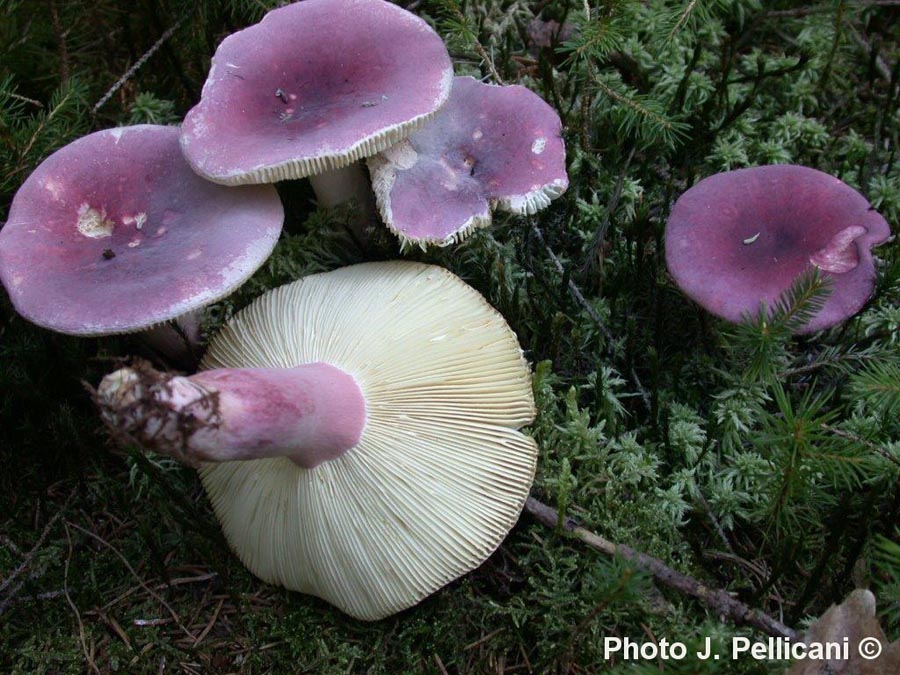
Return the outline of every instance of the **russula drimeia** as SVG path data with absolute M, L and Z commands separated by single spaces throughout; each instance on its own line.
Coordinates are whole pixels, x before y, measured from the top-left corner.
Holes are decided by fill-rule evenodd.
M 366 263 L 308 277 L 271 291 L 234 317 L 211 342 L 197 376 L 166 377 L 141 368 L 120 370 L 106 377 L 97 391 L 103 417 L 113 431 L 149 449 L 199 464 L 203 483 L 231 547 L 248 568 L 263 580 L 325 599 L 355 617 L 372 620 L 400 611 L 484 562 L 518 519 L 533 478 L 537 445 L 518 429 L 532 420 L 535 413 L 528 367 L 516 338 L 504 319 L 473 289 L 442 268 L 413 262 Z
M 369 159 L 368 163 L 379 210 L 387 226 L 398 235 L 403 245 L 447 245 L 461 240 L 475 229 L 490 225 L 492 209 L 530 215 L 547 206 L 568 187 L 561 120 L 551 106 L 525 87 L 488 85 L 469 77 L 455 77 L 449 101 L 431 121 L 405 139 Z
M 667 221 L 665 237 L 667 266 L 674 280 L 685 293 L 709 311 L 734 323 L 758 313 L 763 302 L 770 312 L 798 277 L 816 268 L 829 280 L 830 293 L 823 307 L 801 331 L 812 332 L 835 325 L 858 312 L 873 293 L 876 275 L 871 249 L 891 236 L 888 224 L 858 192 L 832 176 L 810 168 L 791 165 L 771 165 L 720 173 L 702 180 L 679 197 Z
M 16 310 L 29 321 L 58 332 L 88 336 L 136 332 L 179 317 L 226 296 L 246 280 L 268 258 L 281 232 L 285 213 L 273 186 L 223 187 L 198 178 L 181 156 L 178 127 L 139 125 L 99 131 L 79 139 L 53 153 L 28 177 L 13 199 L 7 223 L 0 232 L 0 277 Z
M 310 176 L 319 201 L 328 206 L 343 200 L 344 193 L 353 192 L 362 173 L 335 172 L 377 152 L 400 140 L 431 117 L 448 97 L 452 79 L 452 65 L 442 40 L 421 18 L 385 0 L 305 0 L 272 10 L 260 22 L 229 36 L 217 48 L 199 103 L 185 117 L 181 141 L 187 161 L 206 179 L 225 184 L 267 183 Z

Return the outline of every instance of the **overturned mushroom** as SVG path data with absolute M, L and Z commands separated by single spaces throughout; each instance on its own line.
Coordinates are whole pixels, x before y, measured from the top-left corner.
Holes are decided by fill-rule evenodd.
M 830 280 L 831 292 L 823 307 L 801 331 L 812 332 L 833 326 L 858 312 L 873 293 L 876 275 L 871 249 L 891 236 L 889 226 L 864 197 L 838 179 L 811 168 L 789 165 L 774 165 L 732 171 L 708 177 L 684 193 L 674 205 L 666 226 L 666 259 L 669 271 L 681 290 L 714 314 L 736 323 L 758 311 L 762 303 L 771 310 L 791 286 L 803 273 L 818 267 Z
M 547 206 L 568 187 L 560 119 L 554 110 L 536 94 L 521 86 L 498 86 L 483 84 L 470 77 L 456 77 L 449 101 L 433 120 L 409 137 L 368 160 L 379 210 L 388 227 L 400 237 L 402 244 L 447 245 L 461 240 L 476 228 L 489 226 L 493 208 L 520 214 L 532 214 Z
M 139 331 L 185 315 L 230 293 L 250 276 L 270 254 L 282 229 L 283 210 L 276 191 L 270 186 L 227 188 L 204 181 L 192 172 L 180 153 L 178 127 L 140 125 L 105 130 L 83 137 L 52 154 L 28 178 L 14 197 L 7 223 L 0 232 L 0 277 L 18 313 L 36 324 L 66 334 L 92 336 Z
M 142 368 L 120 370 L 104 379 L 97 392 L 104 419 L 114 432 L 149 448 L 201 466 L 201 477 L 230 544 L 249 569 L 264 580 L 325 599 L 357 618 L 374 620 L 402 610 L 484 562 L 517 520 L 534 475 L 536 443 L 518 430 L 535 416 L 528 369 L 515 336 L 501 316 L 476 292 L 446 270 L 418 263 L 366 263 L 306 278 L 268 293 L 235 317 L 212 342 L 202 364 L 208 369 L 189 378 L 162 376 Z

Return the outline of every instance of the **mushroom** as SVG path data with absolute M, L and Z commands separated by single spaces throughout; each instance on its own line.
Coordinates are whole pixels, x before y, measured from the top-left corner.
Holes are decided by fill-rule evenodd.
M 783 295 L 801 275 L 817 267 L 831 282 L 831 292 L 822 308 L 799 332 L 809 333 L 830 327 L 857 313 L 873 293 L 876 275 L 871 249 L 891 236 L 888 224 L 860 194 L 836 178 L 805 166 L 771 165 L 719 173 L 701 181 L 678 198 L 669 216 L 665 233 L 667 266 L 674 280 L 685 293 L 709 311 L 729 321 L 738 322 L 758 311 L 762 302 L 770 312 Z
M 229 36 L 217 48 L 200 102 L 185 117 L 181 142 L 185 156 L 195 171 L 211 181 L 231 185 L 273 182 L 310 176 L 318 201 L 326 207 L 368 193 L 368 185 L 360 168 L 336 172 L 395 143 L 433 116 L 449 95 L 453 68 L 442 40 L 420 17 L 384 0 L 306 0 L 270 11 L 261 22 Z
M 141 367 L 120 370 L 101 381 L 97 397 L 104 419 L 116 435 L 199 466 L 202 481 L 230 544 L 243 563 L 262 580 L 326 599 L 354 617 L 372 621 L 400 611 L 481 564 L 497 547 L 518 518 L 533 479 L 537 449 L 534 441 L 519 431 L 535 414 L 529 371 L 515 336 L 502 317 L 473 289 L 442 268 L 417 263 L 391 262 L 362 264 L 311 276 L 271 291 L 238 313 L 212 341 L 196 376 L 170 378 Z
M 383 151 L 368 162 L 379 210 L 387 226 L 399 236 L 402 245 L 417 244 L 424 248 L 427 244 L 448 245 L 463 239 L 476 228 L 489 226 L 493 208 L 520 214 L 532 214 L 547 206 L 568 187 L 560 118 L 546 102 L 525 87 L 486 85 L 470 77 L 455 77 L 449 102 L 432 121 L 406 139 Z
M 229 188 L 206 182 L 193 173 L 181 155 L 176 127 L 141 125 L 104 130 L 83 137 L 53 153 L 26 180 L 13 199 L 7 223 L 0 232 L 0 278 L 19 314 L 40 326 L 71 335 L 93 336 L 140 331 L 185 315 L 230 293 L 247 279 L 270 254 L 280 234 L 284 213 L 276 191 L 272 186 Z

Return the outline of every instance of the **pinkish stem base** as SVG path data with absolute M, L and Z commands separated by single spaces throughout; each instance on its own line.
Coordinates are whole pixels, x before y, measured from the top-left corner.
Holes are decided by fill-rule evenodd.
M 293 368 L 223 369 L 204 371 L 190 377 L 171 377 L 160 374 L 146 366 L 122 369 L 104 378 L 98 389 L 98 400 L 104 420 L 114 432 L 149 450 L 174 457 L 186 463 L 242 460 L 284 456 L 305 469 L 339 457 L 358 443 L 365 425 L 366 413 L 364 397 L 352 376 L 326 363 L 312 363 Z

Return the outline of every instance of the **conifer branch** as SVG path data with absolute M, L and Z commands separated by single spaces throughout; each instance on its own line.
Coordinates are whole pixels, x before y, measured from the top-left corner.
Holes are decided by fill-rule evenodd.
M 669 33 L 667 38 L 670 42 L 680 29 L 688 20 L 691 14 L 696 7 L 698 0 L 690 0 L 690 1 L 681 14 L 673 27 Z
M 620 124 L 623 131 L 630 132 L 639 138 L 649 141 L 660 139 L 667 144 L 672 144 L 684 134 L 686 126 L 667 117 L 657 107 L 653 100 L 642 96 L 629 96 L 617 90 L 598 76 L 594 76 L 593 82 L 601 92 L 617 103 L 621 105 L 634 116 L 624 115 Z M 646 123 L 641 125 L 637 120 L 642 120 Z
M 67 105 L 74 95 L 74 90 L 68 87 L 62 97 L 53 107 L 46 116 L 41 119 L 31 136 L 20 153 L 20 163 L 15 172 L 16 173 L 22 169 L 25 159 L 30 152 L 36 141 L 46 126 L 50 124 L 59 112 Z
M 43 105 L 40 101 L 11 92 L 6 94 L 11 98 L 24 102 L 31 104 L 38 107 L 43 107 Z
M 874 346 L 861 350 L 856 349 L 857 344 L 842 352 L 840 348 L 834 346 L 824 349 L 814 357 L 813 361 L 781 371 L 778 376 L 781 379 L 812 373 L 824 368 L 835 368 L 842 372 L 846 372 L 854 366 L 858 367 L 872 361 L 885 357 L 885 351 Z
M 673 128 L 670 120 L 642 105 L 637 101 L 631 98 L 625 96 L 608 85 L 598 77 L 595 81 L 599 89 L 605 94 L 617 102 L 629 108 L 640 115 L 651 120 L 657 124 L 669 130 Z
M 822 428 L 837 436 L 855 443 L 861 444 L 880 455 L 884 458 L 900 467 L 900 459 L 891 455 L 882 447 L 874 443 L 855 434 L 831 426 L 823 423 Z
M 855 375 L 851 381 L 850 388 L 856 396 L 864 399 L 872 408 L 881 409 L 887 413 L 895 416 L 900 415 L 900 364 L 896 361 L 886 361 L 884 362 L 872 362 L 864 369 Z
M 486 49 L 480 42 L 475 31 L 472 27 L 469 18 L 463 12 L 457 0 L 444 0 L 453 16 L 454 22 L 454 27 L 464 38 L 470 45 L 477 54 L 489 71 L 496 84 L 501 85 L 506 84 L 496 68 L 494 61 L 488 53 Z

